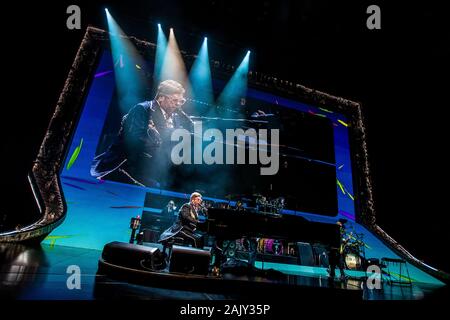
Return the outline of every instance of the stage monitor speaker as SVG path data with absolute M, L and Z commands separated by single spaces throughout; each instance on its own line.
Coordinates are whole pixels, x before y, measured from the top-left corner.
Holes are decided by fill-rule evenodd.
M 155 213 L 151 212 L 143 211 L 142 215 L 141 224 L 141 231 L 145 229 L 149 229 L 162 232 L 163 231 L 172 225 L 172 224 L 176 218 L 176 216 L 167 216 L 163 215 L 160 213 Z
M 322 267 L 328 268 L 329 266 L 329 254 L 328 250 L 326 246 L 321 244 L 313 244 L 313 249 L 315 261 L 315 265 Z
M 311 244 L 302 242 L 298 242 L 297 244 L 298 246 L 298 250 L 300 262 L 301 265 L 309 266 L 313 266 L 315 265 L 314 256 Z
M 162 232 L 150 229 L 143 229 L 142 234 L 143 232 L 143 242 L 150 242 L 157 243 Z
M 169 271 L 171 272 L 175 272 L 191 274 L 206 275 L 208 274 L 211 255 L 211 251 L 206 250 L 183 246 L 173 245 L 171 252 Z
M 105 245 L 103 249 L 102 256 L 103 260 L 108 263 L 124 267 L 142 270 L 159 270 L 165 268 L 165 262 L 164 255 L 158 248 L 114 241 Z

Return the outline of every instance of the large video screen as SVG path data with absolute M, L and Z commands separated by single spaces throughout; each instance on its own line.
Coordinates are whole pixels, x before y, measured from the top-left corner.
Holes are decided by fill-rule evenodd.
M 249 84 L 246 94 L 236 105 L 224 106 L 195 99 L 189 95 L 189 89 L 171 114 L 155 99 L 160 83 L 153 83 L 152 77 L 146 77 L 147 86 L 142 95 L 136 95 L 125 103 L 118 93 L 114 60 L 109 50 L 104 49 L 101 55 L 60 174 L 62 188 L 67 202 L 68 212 L 66 220 L 57 231 L 58 243 L 83 247 L 101 248 L 107 241 L 126 240 L 129 235 L 129 218 L 148 212 L 158 214 L 170 200 L 181 206 L 193 191 L 200 192 L 210 206 L 240 202 L 249 208 L 255 207 L 259 198 L 282 202 L 281 214 L 335 216 L 339 214 L 353 220 L 355 215 L 347 117 L 322 107 L 313 106 L 254 88 Z M 214 95 L 216 99 L 226 83 L 226 79 L 213 78 Z M 153 61 L 146 61 L 146 71 L 139 66 L 138 71 L 150 73 Z

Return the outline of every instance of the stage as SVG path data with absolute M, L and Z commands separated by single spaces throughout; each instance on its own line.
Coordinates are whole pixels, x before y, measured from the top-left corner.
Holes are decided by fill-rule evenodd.
M 224 300 L 259 299 L 263 301 L 284 299 L 289 300 L 293 298 L 311 300 L 322 298 L 342 299 L 355 301 L 368 300 L 413 300 L 428 299 L 440 295 L 443 287 L 427 284 L 415 283 L 410 287 L 392 286 L 384 282 L 381 290 L 368 290 L 363 280 L 353 280 L 351 276 L 344 284 L 336 280 L 331 282 L 323 274 L 323 268 L 304 268 L 303 272 L 288 275 L 287 281 L 265 279 L 260 277 L 237 276 L 225 273 L 221 278 L 183 275 L 171 275 L 166 272 L 135 276 L 119 268 L 105 276 L 98 273 L 98 263 L 102 251 L 60 246 L 43 245 L 35 247 L 2 244 L 1 249 L 1 284 L 0 295 L 6 299 L 29 300 L 103 300 L 107 299 L 166 300 Z M 72 273 L 67 273 L 68 267 L 76 265 L 80 270 L 80 288 L 69 289 L 67 284 Z M 153 282 L 159 286 L 149 286 Z M 178 283 L 178 287 L 173 284 Z

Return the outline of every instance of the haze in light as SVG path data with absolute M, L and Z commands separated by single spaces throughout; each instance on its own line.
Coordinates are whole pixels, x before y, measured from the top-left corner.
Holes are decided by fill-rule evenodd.
M 241 105 L 242 99 L 245 99 L 247 91 L 247 87 L 249 67 L 250 55 L 250 51 L 248 51 L 239 66 L 234 73 L 231 78 L 226 85 L 220 95 L 217 101 L 219 105 L 222 105 L 226 107 L 235 108 Z
M 169 40 L 165 52 L 164 59 L 160 75 L 160 81 L 163 81 L 169 79 L 177 81 L 181 83 L 185 87 L 186 91 L 186 96 L 190 95 L 191 90 L 184 61 L 180 52 L 175 36 L 174 32 L 172 28 L 170 28 Z
M 157 44 L 155 57 L 154 72 L 154 87 L 156 88 L 158 84 L 161 80 L 161 74 L 164 60 L 167 48 L 167 39 L 160 24 L 158 22 L 158 29 Z
M 118 102 L 122 112 L 125 113 L 135 104 L 141 101 L 147 93 L 146 80 L 143 71 L 143 69 L 146 64 L 141 56 L 118 24 L 107 9 L 105 9 L 108 25 L 110 40 L 112 55 L 114 66 L 114 74 L 116 82 Z
M 192 95 L 193 99 L 202 101 L 210 104 L 213 103 L 213 90 L 208 48 L 207 38 L 205 37 L 196 59 L 193 64 L 190 71 L 189 78 L 192 85 Z

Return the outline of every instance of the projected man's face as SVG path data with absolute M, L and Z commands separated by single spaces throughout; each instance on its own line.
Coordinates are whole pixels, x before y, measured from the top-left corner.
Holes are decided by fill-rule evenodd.
M 200 205 L 202 202 L 202 198 L 200 197 L 195 197 L 192 199 L 192 203 L 196 206 L 200 206 Z
M 172 113 L 176 111 L 176 109 L 180 108 L 186 101 L 183 94 L 181 93 L 177 93 L 179 94 L 175 94 L 164 96 L 161 97 L 163 98 L 159 101 L 162 108 L 163 107 L 167 113 Z

